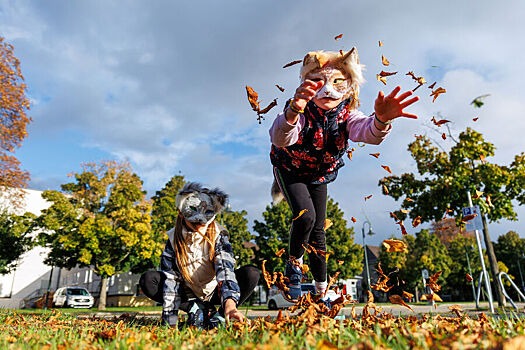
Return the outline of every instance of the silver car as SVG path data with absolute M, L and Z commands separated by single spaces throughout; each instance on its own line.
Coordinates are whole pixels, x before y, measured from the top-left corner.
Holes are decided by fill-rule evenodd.
M 56 307 L 87 308 L 92 308 L 94 304 L 94 299 L 87 289 L 80 287 L 64 287 L 57 289 L 53 296 L 53 306 Z

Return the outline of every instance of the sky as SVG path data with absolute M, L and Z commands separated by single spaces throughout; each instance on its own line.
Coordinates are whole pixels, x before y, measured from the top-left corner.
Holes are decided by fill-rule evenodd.
M 232 210 L 247 210 L 251 228 L 271 202 L 270 189 L 273 178 L 268 154 L 270 147 L 268 131 L 275 116 L 299 84 L 299 65 L 283 68 L 286 63 L 303 58 L 309 50 L 348 50 L 355 46 L 366 69 L 360 108 L 365 114 L 371 114 L 378 91 L 390 92 L 397 84 L 405 90 L 415 88 L 415 83 L 403 73 L 411 71 L 447 90 L 433 102 L 425 85 L 415 92 L 422 99 L 408 110 L 419 115 L 418 120 L 396 119 L 391 135 L 380 145 L 352 145 L 356 150 L 329 188 L 329 195 L 340 205 L 360 244 L 365 220 L 370 222 L 375 235 L 367 237 L 367 244 L 379 244 L 384 239 L 402 233 L 388 214 L 400 205 L 382 194 L 377 180 L 389 174 L 379 165 L 388 165 L 394 174 L 416 171 L 415 163 L 406 147 L 417 135 L 426 134 L 446 150 L 454 144 L 450 139 L 443 140 L 431 121 L 432 116 L 448 119 L 451 132 L 455 135 L 471 126 L 496 146 L 496 155 L 486 160 L 508 166 L 515 156 L 524 151 L 523 133 L 525 122 L 520 74 L 525 53 L 523 18 L 524 1 L 427 1 L 337 0 L 325 2 L 307 0 L 227 1 L 28 1 L 0 0 L 0 35 L 13 45 L 24 75 L 31 103 L 28 137 L 15 153 L 32 177 L 30 187 L 35 190 L 56 189 L 71 180 L 68 174 L 82 171 L 81 164 L 109 160 L 129 161 L 151 197 L 175 175 L 182 175 L 188 180 L 219 187 L 229 194 Z M 258 91 L 263 107 L 277 97 L 278 105 L 259 123 L 246 98 L 246 84 Z M 504 221 L 489 225 L 493 240 L 511 229 L 525 237 L 523 223 Z M 389 71 L 399 71 L 385 86 L 376 80 L 376 73 L 386 68 L 380 63 L 382 54 L 390 61 Z M 482 108 L 476 109 L 470 103 L 475 97 L 489 93 Z M 525 209 L 517 206 L 518 220 L 524 221 Z M 381 153 L 379 160 L 368 154 Z M 277 90 L 276 84 L 285 88 L 284 92 Z M 407 225 L 409 232 L 419 231 Z

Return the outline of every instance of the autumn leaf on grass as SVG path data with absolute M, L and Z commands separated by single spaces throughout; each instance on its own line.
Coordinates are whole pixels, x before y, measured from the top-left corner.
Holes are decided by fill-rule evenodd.
M 280 257 L 285 253 L 286 249 L 284 248 L 281 249 L 274 254 L 278 257 Z
M 316 350 L 338 350 L 339 348 L 338 346 L 325 339 L 322 339 L 318 341 L 315 347 Z
M 491 95 L 489 94 L 483 94 L 485 95 L 481 95 L 473 99 L 470 104 L 471 104 L 476 108 L 480 108 L 484 105 L 484 101 L 483 100 L 487 97 Z
M 301 217 L 304 213 L 308 212 L 308 209 L 302 209 L 296 217 L 291 220 L 294 221 Z
M 455 313 L 457 317 L 461 318 L 463 315 L 463 310 L 460 305 L 456 305 L 451 305 L 448 307 L 450 311 L 454 312 Z
M 382 60 L 382 64 L 385 66 L 389 66 L 390 64 L 390 62 L 386 57 L 382 55 L 381 60 Z
M 392 174 L 392 172 L 389 166 L 385 165 L 381 165 L 381 167 L 389 173 Z
M 391 295 L 390 294 L 389 299 L 392 304 L 397 304 L 406 307 L 412 311 L 414 310 L 407 304 L 405 302 L 401 296 L 397 295 Z
M 413 219 L 412 224 L 412 225 L 414 228 L 420 225 L 421 223 L 421 216 L 417 216 L 417 217 Z
M 302 63 L 303 60 L 295 60 L 293 61 L 292 61 L 284 65 L 283 68 L 287 68 L 294 65 L 301 63 Z
M 379 158 L 380 154 L 379 152 L 377 153 L 372 153 L 368 154 L 376 158 Z
M 442 119 L 438 120 L 433 116 L 431 119 L 431 120 L 433 123 L 435 125 L 439 127 L 442 125 L 443 125 L 450 122 L 450 120 Z
M 431 96 L 433 96 L 433 98 L 432 102 L 434 102 L 440 94 L 446 93 L 446 89 L 442 88 L 443 87 L 438 87 L 438 88 L 432 91 L 430 95 Z
M 382 243 L 385 248 L 386 252 L 408 252 L 408 249 L 406 244 L 404 241 L 392 239 L 387 239 L 382 242 Z
M 335 35 L 334 40 L 336 40 L 336 41 L 342 38 L 343 36 L 343 34 L 340 34 L 336 36 Z

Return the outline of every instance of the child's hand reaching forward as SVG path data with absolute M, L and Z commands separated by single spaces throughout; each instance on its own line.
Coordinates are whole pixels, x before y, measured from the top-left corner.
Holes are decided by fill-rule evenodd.
M 414 97 L 406 99 L 412 95 L 412 91 L 406 91 L 397 96 L 401 89 L 398 85 L 389 95 L 385 96 L 383 91 L 380 91 L 377 98 L 376 98 L 374 107 L 377 120 L 380 122 L 383 127 L 386 127 L 389 122 L 395 118 L 402 117 L 417 119 L 417 115 L 410 113 L 406 113 L 403 109 L 418 101 L 419 97 Z

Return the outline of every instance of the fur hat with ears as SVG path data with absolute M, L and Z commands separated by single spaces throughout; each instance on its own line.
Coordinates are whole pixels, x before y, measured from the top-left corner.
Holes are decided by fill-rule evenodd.
M 225 207 L 228 197 L 228 195 L 218 188 L 212 189 L 207 188 L 196 182 L 190 182 L 185 184 L 176 197 L 176 206 L 182 216 L 189 222 L 197 224 L 207 224 L 214 220 L 215 216 L 221 212 Z

